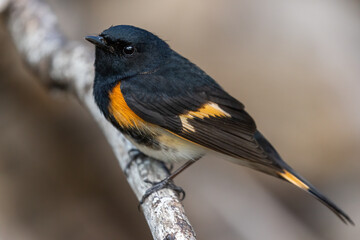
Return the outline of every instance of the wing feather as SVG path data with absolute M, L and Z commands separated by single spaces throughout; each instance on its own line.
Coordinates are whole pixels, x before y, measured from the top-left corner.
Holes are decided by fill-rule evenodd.
M 228 94 L 219 86 L 214 82 L 195 88 L 189 89 L 183 89 L 179 88 L 178 91 L 171 91 L 174 87 L 172 82 L 157 76 L 150 75 L 132 79 L 128 82 L 121 83 L 121 90 L 128 105 L 136 114 L 146 121 L 158 125 L 179 136 L 210 149 L 233 157 L 246 159 L 255 163 L 259 163 L 270 166 L 275 164 L 273 160 L 269 159 L 266 153 L 259 144 L 254 137 L 256 131 L 256 126 L 254 121 L 244 109 L 244 105 L 239 102 Z M 154 86 L 149 83 L 157 82 L 159 84 Z M 150 86 L 141 82 L 147 81 Z M 140 84 L 143 88 L 138 88 Z

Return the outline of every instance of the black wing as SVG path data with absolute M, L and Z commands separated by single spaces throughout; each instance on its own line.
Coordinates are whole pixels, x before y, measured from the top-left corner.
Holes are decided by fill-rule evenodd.
M 160 126 L 188 140 L 218 152 L 237 158 L 245 159 L 258 165 L 264 165 L 272 168 L 278 164 L 272 159 L 269 159 L 268 155 L 256 140 L 256 126 L 254 121 L 244 110 L 244 106 L 238 101 L 225 92 L 214 80 L 199 70 L 196 72 L 191 71 L 173 72 L 177 69 L 172 69 L 173 71 L 160 72 L 144 75 L 139 75 L 130 79 L 122 81 L 121 90 L 127 104 L 137 115 L 146 121 Z

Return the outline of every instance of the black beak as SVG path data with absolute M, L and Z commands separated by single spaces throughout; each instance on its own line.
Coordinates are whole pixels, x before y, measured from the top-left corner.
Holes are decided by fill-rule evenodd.
M 107 47 L 105 42 L 103 38 L 104 37 L 98 36 L 86 36 L 85 39 L 86 40 L 95 45 L 96 46 L 104 48 L 104 47 L 106 48 Z

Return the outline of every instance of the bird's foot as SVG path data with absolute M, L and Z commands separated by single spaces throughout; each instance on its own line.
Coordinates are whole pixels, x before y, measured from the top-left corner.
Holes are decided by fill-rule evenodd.
M 132 164 L 138 159 L 143 159 L 148 156 L 146 155 L 137 149 L 133 148 L 128 151 L 129 157 L 130 155 L 130 160 L 127 164 L 124 170 L 125 175 L 128 177 L 128 173 L 130 169 Z
M 175 185 L 171 179 L 171 178 L 168 177 L 163 180 L 159 182 L 154 182 L 147 180 L 144 181 L 147 183 L 153 184 L 151 185 L 153 186 L 149 188 L 142 197 L 142 198 L 139 203 L 139 208 L 144 202 L 151 194 L 156 192 L 162 189 L 166 188 L 174 190 L 178 195 L 181 201 L 185 198 L 185 191 L 180 187 Z
M 148 156 L 137 149 L 133 148 L 128 151 L 129 157 L 130 155 L 130 160 L 125 167 L 124 172 L 126 176 L 127 177 L 128 177 L 128 173 L 131 167 L 131 165 L 139 159 L 143 159 L 147 157 L 149 157 Z M 158 161 L 162 166 L 165 171 L 166 171 L 170 176 L 174 166 L 171 162 L 168 166 L 165 162 L 155 159 L 151 158 L 151 160 L 156 161 Z
M 167 163 L 163 161 L 155 159 L 152 160 L 159 162 L 162 166 L 162 168 L 166 171 L 168 175 L 172 175 L 171 174 L 174 167 L 174 164 L 172 163 Z

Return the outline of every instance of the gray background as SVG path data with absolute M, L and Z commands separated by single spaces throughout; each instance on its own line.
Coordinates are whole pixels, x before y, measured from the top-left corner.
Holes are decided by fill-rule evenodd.
M 302 0 L 222 0 L 174 0 L 132 1 L 108 0 L 101 1 L 89 0 L 47 0 L 58 17 L 60 26 L 70 39 L 82 42 L 85 35 L 96 34 L 112 25 L 129 24 L 148 29 L 167 41 L 171 47 L 198 65 L 213 77 L 229 92 L 245 104 L 247 110 L 255 119 L 259 128 L 275 146 L 286 161 L 349 214 L 359 226 L 360 222 L 359 156 L 360 150 L 360 2 L 353 0 Z M 43 239 L 151 239 L 141 212 L 137 212 L 137 202 L 104 138 L 87 112 L 72 98 L 62 94 L 51 94 L 40 85 L 20 60 L 2 22 L 0 28 L 0 239 L 12 240 Z M 200 239 L 244 239 L 248 240 L 267 239 L 359 239 L 359 227 L 346 227 L 326 208 L 303 192 L 281 181 L 225 161 L 219 156 L 207 156 L 179 176 L 175 181 L 188 192 L 184 205 Z

